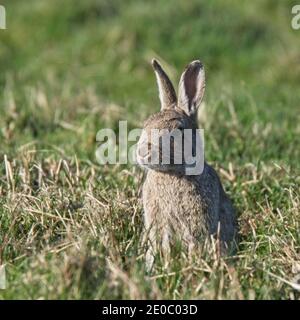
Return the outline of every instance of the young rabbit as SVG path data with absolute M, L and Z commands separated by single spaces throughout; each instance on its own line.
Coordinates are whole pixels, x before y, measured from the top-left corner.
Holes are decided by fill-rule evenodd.
M 187 165 L 183 159 L 182 164 L 174 164 L 174 146 L 170 151 L 170 164 L 162 163 L 162 143 L 154 144 L 151 139 L 151 133 L 154 129 L 159 130 L 158 136 L 161 140 L 166 133 L 177 129 L 184 133 L 184 129 L 192 129 L 193 134 L 192 145 L 192 150 L 196 149 L 195 133 L 197 128 L 197 111 L 203 97 L 205 88 L 205 76 L 203 64 L 198 60 L 192 62 L 187 66 L 180 79 L 177 99 L 173 85 L 159 63 L 153 59 L 152 63 L 157 79 L 161 107 L 161 111 L 149 117 L 144 124 L 144 129 L 137 146 L 137 162 L 148 169 L 143 187 L 142 196 L 144 210 L 145 236 L 149 241 L 149 248 L 146 254 L 146 263 L 147 269 L 151 269 L 156 251 L 161 249 L 164 256 L 169 254 L 173 241 L 179 237 L 189 250 L 201 242 L 203 238 L 211 235 L 216 236 L 220 241 L 221 252 L 225 252 L 235 241 L 237 226 L 234 209 L 230 200 L 225 193 L 218 176 L 214 169 L 204 162 L 202 172 L 196 175 L 186 174 Z M 156 163 L 149 161 L 155 155 L 159 157 Z

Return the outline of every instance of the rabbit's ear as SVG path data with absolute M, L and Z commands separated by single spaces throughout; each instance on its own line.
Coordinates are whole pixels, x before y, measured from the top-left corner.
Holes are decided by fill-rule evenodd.
M 157 60 L 153 59 L 152 61 L 152 65 L 154 69 L 158 85 L 160 102 L 161 102 L 161 109 L 170 109 L 175 108 L 177 101 L 175 90 L 169 78 L 158 62 Z
M 187 115 L 193 116 L 195 115 L 203 97 L 205 89 L 205 73 L 203 64 L 198 60 L 192 62 L 187 66 L 180 79 L 179 85 L 178 96 L 178 107 L 184 110 Z

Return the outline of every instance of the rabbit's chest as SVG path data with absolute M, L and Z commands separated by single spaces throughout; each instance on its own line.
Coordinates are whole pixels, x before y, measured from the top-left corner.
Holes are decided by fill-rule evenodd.
M 205 233 L 209 229 L 210 211 L 212 205 L 204 190 L 198 185 L 186 179 L 181 179 L 174 176 L 169 176 L 162 174 L 148 174 L 147 178 L 144 184 L 143 193 L 143 203 L 145 211 L 145 221 L 148 225 L 152 223 L 161 224 L 166 224 L 172 229 L 177 232 L 186 232 L 194 236 Z

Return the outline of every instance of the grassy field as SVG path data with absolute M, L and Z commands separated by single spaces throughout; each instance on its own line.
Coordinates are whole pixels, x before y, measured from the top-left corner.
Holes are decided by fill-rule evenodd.
M 291 29 L 291 8 L 295 1 L 220 1 L 120 1 L 91 0 L 81 1 L 11 0 L 2 2 L 7 12 L 7 30 L 0 30 L 0 263 L 6 264 L 7 290 L 0 290 L 0 299 L 118 299 L 125 298 L 138 299 L 299 299 L 300 295 L 295 286 L 300 274 L 300 178 L 299 174 L 300 148 L 300 32 Z M 141 204 L 139 198 L 143 172 L 135 166 L 116 165 L 98 166 L 95 156 L 97 131 L 103 128 L 118 129 L 118 120 L 127 120 L 130 128 L 140 127 L 146 117 L 159 109 L 155 78 L 149 62 L 153 56 L 160 59 L 176 83 L 187 62 L 199 58 L 205 63 L 207 79 L 206 93 L 199 121 L 205 130 L 206 158 L 217 170 L 228 193 L 233 200 L 239 216 L 241 242 L 235 257 L 220 258 L 214 249 L 209 247 L 189 261 L 180 251 L 172 257 L 167 269 L 158 263 L 152 274 L 146 274 L 143 259 L 145 251 L 140 242 L 143 227 Z

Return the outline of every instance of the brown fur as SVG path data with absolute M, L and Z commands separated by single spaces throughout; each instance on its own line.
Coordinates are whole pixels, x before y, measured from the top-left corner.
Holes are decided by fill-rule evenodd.
M 234 209 L 222 186 L 219 178 L 214 169 L 205 162 L 203 172 L 199 175 L 188 176 L 184 174 L 184 164 L 175 166 L 160 164 L 154 165 L 146 165 L 147 173 L 143 188 L 143 198 L 145 230 L 146 237 L 149 241 L 149 249 L 146 256 L 146 262 L 149 270 L 152 266 L 155 254 L 158 249 L 163 251 L 164 255 L 167 256 L 175 239 L 179 237 L 187 248 L 197 246 L 206 236 L 218 235 L 221 242 L 222 248 L 227 248 L 234 242 L 237 228 Z M 144 131 L 149 135 L 151 129 L 167 129 L 171 131 L 177 128 L 196 129 L 195 114 L 200 104 L 204 92 L 205 82 L 203 66 L 199 61 L 194 61 L 187 68 L 182 76 L 179 88 L 179 102 L 171 108 L 163 104 L 160 112 L 149 117 L 144 124 Z M 159 86 L 159 90 L 166 90 L 171 92 L 160 92 L 160 96 L 174 97 L 174 89 L 169 79 L 165 80 L 166 75 L 156 60 L 154 66 L 155 70 L 160 70 L 159 74 L 163 75 L 165 87 Z M 139 153 L 144 141 L 139 141 L 137 153 L 140 164 L 144 165 L 142 161 L 143 157 Z M 150 152 L 155 149 L 160 152 L 159 148 L 152 145 L 150 140 Z

